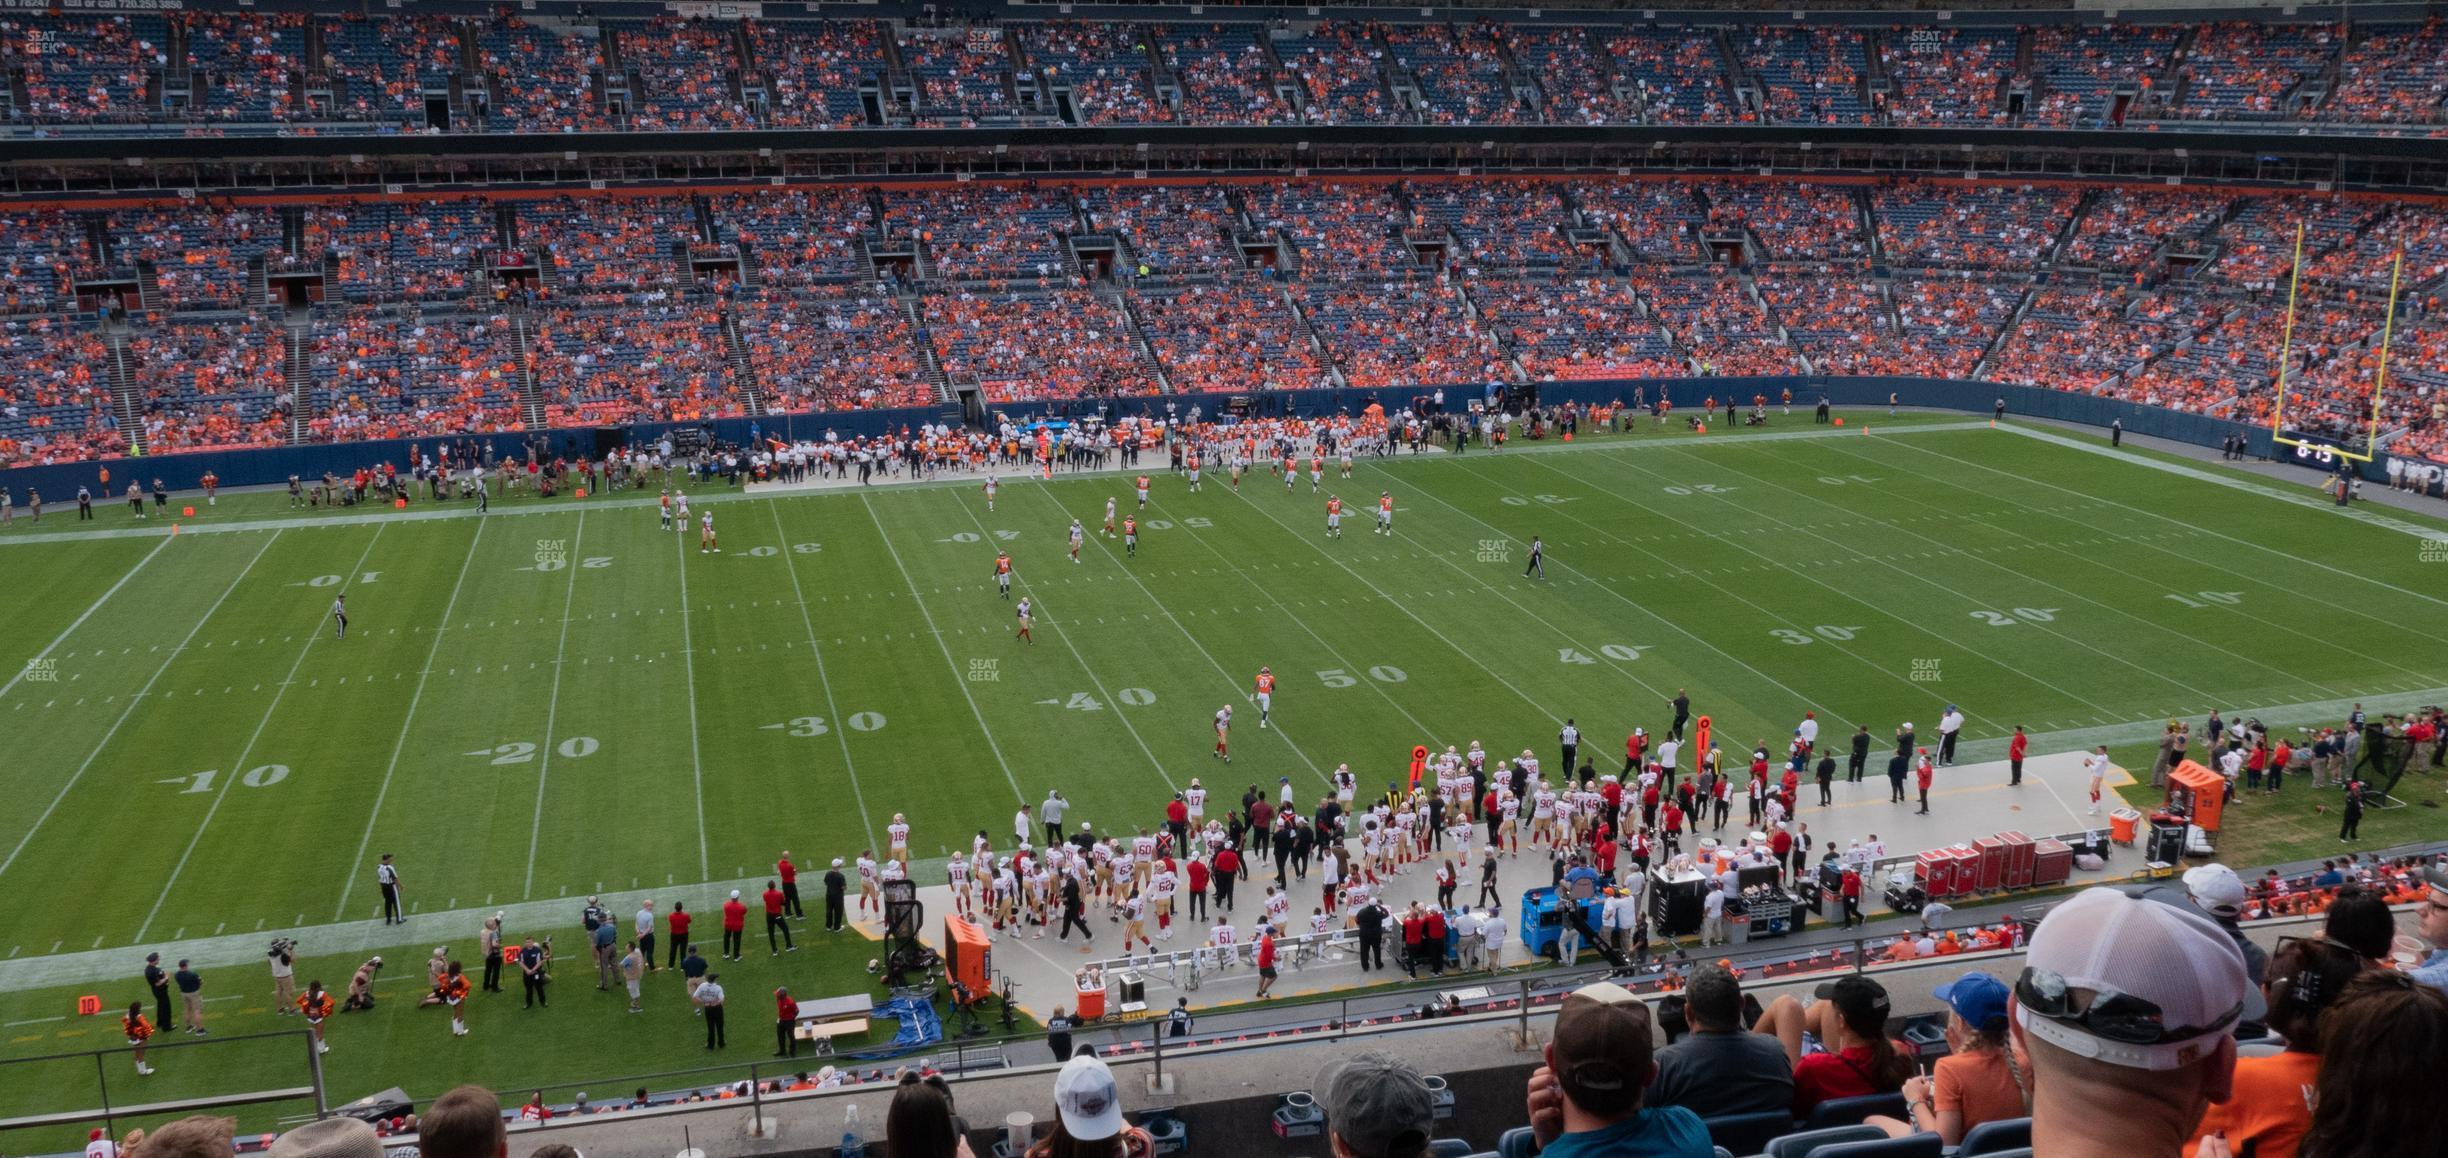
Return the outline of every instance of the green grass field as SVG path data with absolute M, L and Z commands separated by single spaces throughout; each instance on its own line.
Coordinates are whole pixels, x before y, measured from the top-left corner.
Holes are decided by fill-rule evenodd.
M 2422 629 L 2448 605 L 2430 522 L 2375 509 L 2351 519 L 2311 502 L 2310 475 L 2250 481 L 2128 449 L 2115 457 L 1957 419 L 1854 415 L 1875 433 L 1813 431 L 1802 418 L 1760 436 L 1651 434 L 1361 464 L 1343 540 L 1324 539 L 1322 499 L 1258 473 L 1237 495 L 1212 473 L 1200 495 L 1161 473 L 1137 558 L 1095 535 L 1075 566 L 1059 544 L 1071 516 L 1095 526 L 1119 476 L 1013 482 L 991 513 L 973 482 L 715 502 L 724 553 L 704 556 L 631 497 L 498 504 L 489 518 L 288 511 L 280 494 L 229 495 L 181 534 L 32 541 L 40 533 L 133 527 L 123 505 L 0 532 L 7 760 L 0 770 L 0 963 L 103 950 L 91 978 L 0 993 L 2 1058 L 118 1044 L 101 1018 L 49 1021 L 75 992 L 131 1001 L 143 953 L 206 937 L 313 928 L 378 915 L 373 857 L 396 852 L 418 912 L 464 912 L 464 951 L 482 914 L 509 903 L 573 897 L 560 935 L 576 938 L 575 897 L 599 891 L 714 906 L 718 883 L 760 877 L 784 848 L 806 863 L 877 846 L 893 813 L 906 813 L 923 859 L 983 828 L 1006 843 L 1013 806 L 1058 785 L 1097 828 L 1144 822 L 1192 775 L 1233 787 L 1287 775 L 1309 793 L 1342 761 L 1371 781 L 1397 776 L 1415 742 L 1551 752 L 1559 720 L 1575 716 L 1602 762 L 1635 723 L 1657 730 L 1678 687 L 1736 743 L 1785 735 L 1808 708 L 1836 735 L 1965 707 L 1977 757 L 2019 722 L 2049 740 L 2106 730 L 2130 746 L 2166 717 L 2424 694 L 2448 684 L 2448 654 Z M 671 1068 L 703 1060 L 679 1001 L 636 1020 L 603 1006 L 461 1044 L 405 1008 L 336 1024 L 335 1087 L 352 1093 L 397 1082 L 423 1098 L 462 1078 L 506 1087 Z M 751 1052 L 768 1048 L 761 987 L 857 988 L 869 945 L 743 965 L 733 1027 Z M 1229 773 L 1211 761 L 1209 720 L 1267 664 L 1279 675 L 1274 730 L 1241 715 Z M 1009 547 L 1040 615 L 1035 646 L 1020 644 L 989 574 L 995 547 Z M 93 1077 L 23 1082 L 0 1110 L 83 1104 Z M 2431 810 L 2404 809 L 2365 824 L 2375 844 L 2436 832 Z M 253 999 L 215 1007 L 224 1033 L 280 1027 Z M 1378 489 L 1399 500 L 1393 539 L 1369 533 Z M 1548 545 L 1546 580 L 1521 576 L 1530 536 Z M 327 609 L 344 588 L 353 627 L 334 640 Z M 428 945 L 400 949 L 393 974 L 414 975 Z M 355 962 L 314 963 L 335 986 Z M 220 971 L 251 994 L 261 971 Z

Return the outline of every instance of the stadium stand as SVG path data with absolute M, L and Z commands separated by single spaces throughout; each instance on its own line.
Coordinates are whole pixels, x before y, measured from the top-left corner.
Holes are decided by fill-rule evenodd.
M 1530 376 L 1541 380 L 1665 376 L 1686 372 L 1686 365 L 1675 357 L 1668 337 L 1654 321 L 1644 319 L 1642 305 L 1630 286 L 1615 278 L 1580 277 L 1567 280 L 1489 281 L 1474 283 L 1469 290 L 1485 322 Z
M 883 295 L 846 286 L 827 286 L 749 301 L 740 310 L 738 325 L 769 410 L 832 410 L 921 405 L 933 400 L 907 309 Z
M 2319 74 L 2337 52 L 2331 29 L 2325 26 L 2277 25 L 2225 22 L 2198 28 L 2186 50 L 2178 73 L 2181 88 L 2168 98 L 2177 103 L 2176 115 L 2191 119 L 2277 119 L 2288 115 L 2288 99 L 2305 81 Z
M 2035 122 L 2057 126 L 2098 127 L 2117 119 L 2116 95 L 2123 90 L 2146 104 L 2184 31 L 2168 25 L 2119 25 L 2103 28 L 2069 27 L 2038 27 L 2029 31 L 2038 96 L 2026 113 Z
M 318 416 L 313 420 L 316 437 L 345 440 L 494 432 L 519 429 L 517 371 L 508 315 L 413 314 L 348 311 L 316 319 L 309 349 Z
M 447 93 L 450 75 L 457 69 L 461 26 L 451 17 L 399 14 L 376 20 L 354 15 L 319 18 L 323 55 L 319 61 L 307 61 L 310 73 L 319 72 L 329 87 L 330 98 L 323 115 L 350 120 L 387 122 L 404 126 L 422 123 L 424 95 L 429 92 Z
M 714 195 L 709 201 L 718 254 L 737 257 L 744 243 L 753 254 L 762 284 L 785 287 L 866 277 L 869 271 L 859 248 L 859 239 L 873 229 L 875 212 L 868 189 L 828 186 Z
M 1823 261 L 1866 257 L 1869 252 L 1858 204 L 1849 191 L 1806 184 L 1747 182 L 1713 182 L 1700 187 L 1708 202 L 1707 224 L 1712 232 L 1727 228 L 1748 229 L 1755 234 L 1770 261 Z
M 59 315 L 0 318 L 0 466 L 72 461 L 115 454 L 125 449 L 107 382 L 100 380 L 106 352 L 95 327 Z
M 2320 111 L 2320 119 L 2367 123 L 2436 124 L 2448 115 L 2442 101 L 2448 101 L 2448 28 L 2435 16 L 2420 25 L 2384 25 L 2368 30 L 2361 41 L 2345 51 L 2339 66 L 2337 91 Z
M 1301 263 L 1328 276 L 1347 276 L 1357 272 L 1394 270 L 1416 264 L 1400 233 L 1402 216 L 1387 186 L 1379 185 L 1296 182 L 1244 190 L 1244 204 L 1251 222 L 1260 228 L 1280 234 L 1299 250 Z
M 1325 365 L 1279 288 L 1246 281 L 1191 286 L 1176 292 L 1149 290 L 1134 295 L 1133 302 L 1151 348 L 1174 390 L 1228 392 L 1260 386 L 1270 389 L 1310 389 L 1333 384 Z
M 2219 195 L 2178 193 L 2144 198 L 2124 189 L 2107 189 L 2097 193 L 2082 215 L 2064 256 L 2068 265 L 2093 267 L 2123 274 L 2145 268 L 2165 245 L 2200 239 L 2221 221 L 2229 199 Z
M 1283 41 L 1277 50 L 1298 78 L 1305 95 L 1303 117 L 1312 124 L 1387 123 L 1398 120 L 1381 66 L 1386 51 L 1369 27 L 1328 22 L 1319 25 L 1306 34 Z
M 1158 388 L 1150 369 L 1135 348 L 1128 316 L 1109 298 L 1079 290 L 978 293 L 963 291 L 927 296 L 918 307 L 943 370 L 956 381 L 975 380 L 992 402 L 1003 403 L 1093 395 L 1132 395 L 1154 393 Z
M 1193 123 L 1296 124 L 1299 112 L 1280 97 L 1273 83 L 1277 68 L 1251 25 L 1221 24 L 1203 26 L 1177 25 L 1147 25 L 1160 47 L 1166 69 L 1175 77 L 1180 87 L 1179 119 Z
M 1070 277 L 1070 257 L 1064 251 L 1062 238 L 1077 231 L 1077 218 L 1067 194 L 1031 186 L 974 186 L 964 189 L 885 192 L 882 226 L 891 237 L 915 237 L 925 248 L 938 275 L 956 280 L 1044 280 Z
M 1079 124 L 1168 123 L 1175 118 L 1170 106 L 1156 97 L 1151 80 L 1149 47 L 1143 34 L 1130 24 L 1043 23 L 1016 25 L 1024 57 L 1049 95 L 1067 87 Z
M 779 128 L 848 128 L 866 123 L 869 118 L 862 90 L 876 85 L 884 70 L 883 35 L 875 21 L 849 20 L 777 23 L 759 20 L 747 22 L 746 28 L 753 66 L 751 75 L 766 85 L 766 124 Z
M 1621 72 L 1633 71 L 1632 61 L 1620 50 L 1602 59 L 1603 49 L 1593 43 L 1594 32 L 1584 26 L 1552 28 L 1528 27 L 1509 31 L 1505 39 L 1522 72 L 1534 81 L 1541 93 L 1547 121 L 1585 124 L 1630 123 L 1639 120 L 1639 106 L 1623 94 L 1610 75 L 1610 67 Z
M 598 37 L 531 25 L 515 17 L 477 26 L 476 41 L 489 97 L 487 126 L 494 131 L 539 132 L 597 131 L 614 126 L 596 82 L 602 72 Z
M 606 36 L 616 38 L 621 66 L 642 85 L 642 92 L 632 92 L 631 128 L 696 131 L 755 127 L 758 121 L 746 103 L 740 84 L 737 25 L 663 18 L 646 21 L 606 22 Z
M 183 307 L 235 307 L 240 301 L 250 259 L 265 258 L 281 245 L 282 231 L 277 212 L 257 205 L 227 204 L 114 210 L 104 218 L 115 266 L 155 269 L 162 292 L 169 301 Z
M 897 37 L 896 47 L 917 85 L 917 106 L 910 112 L 921 127 L 961 126 L 1019 117 L 1011 61 L 1003 37 L 984 29 L 946 34 L 931 30 L 904 32 Z
M 2006 86 L 2014 68 L 2017 52 L 2015 36 L 2010 32 L 1964 29 L 1916 29 L 1905 35 L 1890 34 L 1881 44 L 1880 66 L 1896 85 L 1896 93 L 1888 106 L 1888 119 L 1894 124 L 1933 125 L 1996 123 L 2007 119 Z
M 2077 207 L 2078 193 L 2060 188 L 1943 185 L 1906 181 L 1875 199 L 1880 250 L 1888 260 L 1900 265 L 2010 270 L 2030 269 L 2047 252 Z
M 583 307 L 546 307 L 534 321 L 533 372 L 555 425 L 684 420 L 742 413 L 744 404 L 723 371 L 717 319 L 710 309 L 665 303 L 640 308 L 615 310 Z
M 1336 357 L 1344 379 L 1353 387 L 1367 389 L 1440 383 L 1472 383 L 1488 381 L 1493 373 L 1492 343 L 1479 335 L 1450 286 L 1419 279 L 1377 282 L 1355 277 L 1348 281 L 1304 284 L 1299 303 L 1309 322 Z
M 1789 347 L 1777 338 L 1772 320 L 1744 284 L 1733 276 L 1720 273 L 1689 277 L 1635 276 L 1633 285 L 1678 342 L 1678 349 L 1702 375 L 1723 376 L 1794 373 L 1800 370 Z
M 299 13 L 245 13 L 193 12 L 182 16 L 192 89 L 187 102 L 204 120 L 253 122 L 296 119 L 302 111 L 290 81 L 304 59 L 306 15 Z
M 84 231 L 77 216 L 54 209 L 35 209 L 0 213 L 0 257 L 5 257 L 5 287 L 0 289 L 0 310 L 10 314 L 48 311 L 61 308 L 75 272 L 90 265 Z
M 162 109 L 152 83 L 166 63 L 167 26 L 161 17 L 141 14 L 72 17 L 46 13 L 12 13 L 6 23 L 5 55 L 23 90 L 22 97 L 11 94 L 12 119 L 58 125 L 141 121 L 160 118 Z
M 145 445 L 154 452 L 279 444 L 286 440 L 291 398 L 283 372 L 283 336 L 267 319 L 251 315 L 238 327 L 226 322 L 174 322 L 136 329 L 127 340 L 134 395 L 141 407 Z
M 1553 270 L 1576 259 L 1566 236 L 1555 184 L 1509 181 L 1476 181 L 1467 183 L 1412 184 L 1406 189 L 1412 212 L 1411 236 L 1418 237 L 1424 228 L 1432 239 L 1439 230 L 1447 232 L 1459 244 L 1451 259 L 1475 272 L 1488 269 Z
M 1390 25 L 1382 32 L 1392 67 L 1408 73 L 1417 87 L 1421 119 L 1434 124 L 1510 124 L 1535 119 L 1535 111 L 1520 99 L 1504 47 L 1491 26 Z
M 1721 123 L 1736 119 L 1736 105 L 1729 92 L 1722 59 L 1714 37 L 1699 30 L 1627 29 L 1606 34 L 1600 59 L 1611 63 L 1618 76 L 1628 82 L 1639 101 L 1640 119 L 1651 124 Z M 1747 112 L 1740 119 L 1753 119 Z
M 1861 33 L 1850 28 L 1765 28 L 1753 30 L 1739 56 L 1744 68 L 1764 79 L 1766 118 L 1773 121 L 1831 124 L 1866 124 L 1874 120 L 1866 88 L 1866 53 Z
M 1219 275 L 1237 269 L 1243 264 L 1231 240 L 1238 214 L 1220 186 L 1130 191 L 1119 187 L 1088 187 L 1079 191 L 1079 212 L 1088 232 L 1114 234 L 1126 238 L 1136 264 L 1154 274 L 1176 276 Z

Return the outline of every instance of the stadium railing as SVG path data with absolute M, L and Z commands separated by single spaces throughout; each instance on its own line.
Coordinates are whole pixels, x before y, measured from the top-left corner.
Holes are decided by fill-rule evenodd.
M 121 1123 L 149 1123 L 203 1112 L 297 1102 L 316 1119 L 331 1113 L 321 1055 L 312 1032 L 302 1029 L 185 1041 L 158 1038 L 147 1045 L 148 1054 L 194 1051 L 212 1060 L 208 1063 L 231 1073 L 235 1058 L 273 1047 L 269 1043 L 286 1042 L 297 1050 L 303 1064 L 293 1071 L 284 1066 L 280 1072 L 299 1076 L 301 1083 L 158 1101 L 145 1101 L 131 1093 L 116 1099 L 113 1093 L 142 1085 L 140 1079 L 117 1076 L 127 1072 L 111 1063 L 134 1053 L 128 1046 L 0 1060 L 0 1089 L 39 1079 L 42 1071 L 92 1065 L 97 1105 L 0 1119 L 0 1138 L 14 1131 L 99 1124 L 117 1137 Z M 267 1060 L 256 1055 L 247 1059 L 252 1066 Z M 110 1017 L 108 1010 L 91 1016 Z

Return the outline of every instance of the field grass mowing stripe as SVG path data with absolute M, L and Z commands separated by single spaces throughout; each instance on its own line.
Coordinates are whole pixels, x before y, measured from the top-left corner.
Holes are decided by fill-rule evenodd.
M 544 730 L 540 747 L 535 804 L 531 821 L 530 848 L 524 873 L 522 899 L 532 899 L 535 867 L 541 836 L 550 763 L 558 742 L 556 727 L 560 690 L 565 664 L 570 624 L 574 617 L 576 579 L 586 557 L 582 553 L 585 511 L 580 510 L 564 565 L 568 574 L 565 580 L 565 593 L 548 696 Z M 684 626 L 686 618 L 685 576 L 683 576 L 682 608 Z
M 2333 604 L 2284 584 L 2269 580 L 2257 572 L 2236 570 L 2216 562 L 2217 556 L 2198 558 L 2172 549 L 2150 538 L 2103 530 L 2108 537 L 2169 557 L 2188 569 L 2208 567 L 2257 589 L 2271 591 L 2290 599 L 2297 599 L 2395 629 L 2401 626 L 2350 607 Z M 2072 522 L 2071 516 L 1976 488 L 1944 476 L 1895 466 L 1900 470 L 1915 477 L 1966 492 L 2004 499 L 2021 509 L 2045 517 Z M 2330 643 L 2299 628 L 2252 615 L 2233 605 L 2211 604 L 2228 612 L 2241 615 L 2265 626 L 2294 635 L 2299 639 L 2325 649 Z M 2436 680 L 2436 675 L 2390 663 L 2427 683 Z M 2248 488 L 2248 493 L 2275 498 L 2259 488 Z M 2101 567 L 2109 566 L 2081 556 L 2085 561 Z M 1864 458 L 1890 467 L 1895 464 Z M 1848 455 L 1864 457 L 1845 450 Z
M 334 912 L 335 923 L 343 918 L 379 815 L 399 766 L 417 710 L 421 702 L 459 596 L 487 524 L 480 521 L 465 550 L 462 565 L 454 581 L 441 618 L 434 627 L 434 637 L 425 662 L 419 670 L 412 694 L 402 718 L 399 734 L 372 803 L 367 812 L 368 819 L 359 847 L 349 863 L 349 871 Z
M 2448 607 L 2448 601 L 2294 553 L 2204 527 L 2197 527 L 2174 517 L 2043 480 L 2009 474 L 1973 460 L 1911 444 L 1907 441 L 1881 438 L 1883 442 L 1909 447 L 1917 453 L 1939 458 L 1988 473 L 2014 479 L 2026 485 L 2034 485 L 2115 507 L 2271 555 L 2290 563 L 2302 564 L 2442 607 Z M 2123 460 L 2153 469 L 2157 464 L 2145 458 L 2130 458 Z M 2401 626 L 2376 616 L 2364 615 L 2375 622 L 2394 628 Z
M 1778 569 L 1913 630 L 1927 632 L 1920 625 L 1841 590 L 1764 553 L 1748 548 L 1733 538 L 1690 523 L 1664 509 L 1637 502 L 1628 504 L 1690 528 L 1703 540 L 1719 543 L 1763 560 Z M 1703 573 L 1678 563 L 1670 563 L 1677 574 L 1710 588 L 1731 601 L 1738 602 L 1760 613 L 1764 622 L 1783 620 L 1777 613 L 1708 578 Z M 1886 666 L 1880 665 L 1854 649 L 1838 647 L 1833 652 L 1870 669 L 1873 673 L 1903 684 L 1915 692 L 1923 690 Z M 1588 528 L 1600 537 L 1637 550 L 1641 549 L 1635 544 L 1600 525 L 1574 515 L 1563 504 L 1550 507 L 1552 514 Z M 1494 489 L 1514 494 L 1513 488 L 1487 476 L 1485 471 L 1472 471 Z M 1586 481 L 1560 471 L 1554 472 L 1578 485 L 1588 485 Z
M 1791 697 L 1795 704 L 1810 706 L 1814 700 L 1744 660 L 1709 643 L 1674 621 L 1624 594 L 1602 580 L 1568 564 L 1557 563 L 1557 570 L 1579 575 L 1591 585 L 1701 647 L 1720 656 Z M 1416 492 L 1510 542 L 1510 535 L 1487 521 L 1427 490 L 1415 487 Z
M 687 579 L 686 526 L 682 525 L 674 536 L 677 560 L 685 679 L 687 691 L 693 800 L 700 851 L 700 878 L 711 879 L 710 852 L 704 810 L 703 768 L 694 664 L 695 643 L 691 633 Z M 528 889 L 532 895 L 532 865 L 533 846 L 528 876 Z M 542 794 L 539 776 L 539 808 L 537 823 L 540 828 Z M 555 693 L 558 689 L 558 675 L 556 671 Z
M 1178 618 L 1169 604 L 1157 598 L 1139 575 L 1116 555 L 1110 543 L 1096 536 L 1089 536 L 1104 554 L 1174 628 L 1182 634 L 1223 680 L 1228 694 L 1238 697 L 1243 695 L 1240 678 L 1228 671 L 1192 632 Z M 1322 780 L 1330 779 L 1312 756 L 1279 726 L 1270 724 L 1269 729 Z M 1035 487 L 1048 503 L 1061 510 L 1061 504 L 1046 487 Z M 1167 784 L 1173 783 L 1167 774 Z
M 127 571 L 47 645 L 26 663 L 4 685 L 0 685 L 0 698 L 4 698 L 38 668 L 38 661 L 45 659 L 81 627 L 140 571 L 173 542 L 174 535 L 163 535 L 160 542 Z
M 2359 503 L 2340 511 L 2330 497 L 2315 498 L 2281 482 L 2275 488 L 2222 467 L 2212 468 L 2193 465 L 2174 453 L 2133 448 L 2115 449 L 2041 427 L 2012 424 L 1997 428 L 2039 441 L 2266 498 L 2330 518 L 2339 517 L 2426 540 L 2448 541 L 2448 532 L 2429 521 L 2435 517 L 2415 514 L 2384 504 Z
M 2010 567 L 1986 556 L 1904 529 L 1904 533 L 1941 546 L 1948 555 L 1960 555 L 2047 588 L 2064 597 L 2086 604 L 2190 646 L 2211 651 L 2248 668 L 2260 665 L 2262 661 L 2217 644 L 2210 633 L 2187 632 L 2165 622 L 2147 618 L 2102 599 L 2053 583 L 2035 571 Z M 2114 579 L 2132 579 L 2127 571 L 2110 565 L 2084 551 L 2064 551 L 2055 558 L 2106 572 Z M 2295 635 L 2309 643 L 2314 638 L 2279 623 L 2256 616 L 2230 605 L 2212 603 L 2221 609 L 2233 611 L 2272 630 Z M 1996 501 L 2002 496 L 1952 480 L 1936 479 L 1940 484 L 1965 494 Z M 1930 510 L 1944 512 L 1944 506 L 1892 491 L 1884 496 Z M 2342 692 L 2352 690 L 2308 680 L 2318 689 Z M 2048 517 L 2084 526 L 2067 515 L 2052 513 Z M 1835 506 L 1793 490 L 1796 496 L 1821 505 Z M 2399 670 L 2419 677 L 2423 674 L 2399 666 Z
M 1233 562 L 1231 558 L 1185 521 L 1180 521 L 1185 536 L 1212 554 L 1224 568 L 1262 596 L 1280 612 L 1279 619 L 1296 625 L 1313 640 L 1346 671 L 1359 671 L 1366 665 L 1357 665 L 1343 652 L 1334 646 L 1310 624 L 1308 617 L 1294 613 L 1270 587 Z M 1419 734 L 1435 744 L 1449 743 L 1435 728 L 1414 716 L 1401 701 L 1390 695 L 1379 680 L 1361 681 L 1379 698 L 1410 722 Z
M 148 911 L 133 940 L 142 941 L 193 855 L 234 784 L 241 780 L 239 773 L 246 765 L 246 759 L 253 751 L 314 646 L 322 638 L 320 629 L 322 616 L 318 615 L 315 625 L 306 632 L 307 639 L 282 682 L 275 686 L 265 712 L 233 760 L 226 766 L 228 771 L 200 823 L 165 880 L 161 891 Z M 388 524 L 377 524 L 360 556 L 343 575 L 358 576 Z
M 1988 601 L 1933 578 L 1926 570 L 1908 569 L 1807 526 L 1782 519 L 1761 508 L 1705 492 L 1696 492 L 1694 497 L 1711 499 L 1755 519 L 1762 519 L 1791 531 L 1855 553 L 1859 562 L 1871 563 L 1917 583 L 1945 592 L 1976 607 Z M 2026 621 L 2036 630 L 2196 695 L 2208 694 L 2155 668 L 2143 666 L 2099 648 L 2082 639 L 2036 621 Z M 2026 668 L 2014 668 L 1979 648 L 1974 653 L 2023 679 L 2036 683 L 2066 698 L 2103 712 L 2113 709 L 2040 676 Z M 1796 567 L 1717 535 L 1728 544 L 1778 565 L 1788 573 L 1841 595 L 1882 615 L 1890 614 L 1869 601 L 1842 591 Z M 1891 530 L 1991 566 L 1995 564 L 1960 551 L 1943 542 L 1891 524 Z M 1953 646 L 1954 640 L 1906 616 L 1891 616 L 1912 629 Z M 1617 459 L 1615 464 L 1666 484 L 1680 477 L 1659 473 Z M 1847 515 L 1852 512 L 1785 487 L 1779 493 L 1794 495 Z M 1889 671 L 1890 678 L 1904 679 Z
M 280 534 L 275 530 L 267 536 L 263 545 L 203 615 L 199 617 L 179 644 L 170 650 L 161 665 L 129 699 L 127 706 L 114 720 L 93 748 L 5 859 L 0 859 L 0 875 L 4 875 L 118 733 L 121 727 L 150 694 L 154 686 L 218 611 Z
M 1304 544 L 1368 588 L 1389 605 L 1394 606 L 1431 635 L 1445 644 L 1471 666 L 1478 666 L 1539 715 L 1559 724 L 1562 720 L 1509 679 L 1479 664 L 1467 649 L 1427 622 L 1402 601 L 1397 599 L 1269 510 L 1261 502 L 1235 492 L 1246 504 L 1283 528 L 1290 537 Z
M 836 723 L 832 730 L 839 744 L 853 794 L 861 816 L 861 831 L 871 846 L 877 843 L 877 833 L 868 810 L 848 741 L 848 722 L 842 714 L 828 675 L 823 653 L 798 571 L 797 552 L 791 548 L 791 538 L 781 520 L 778 503 L 770 498 L 766 503 L 775 528 L 776 542 L 784 553 L 783 563 L 789 574 L 792 591 L 807 638 L 809 653 L 815 664 L 829 716 Z
M 862 507 L 869 516 L 929 629 L 981 731 L 984 738 L 1019 802 L 1029 804 L 1028 795 L 1019 785 L 1011 767 L 968 686 L 965 676 L 951 653 L 940 629 L 919 593 L 918 588 L 868 495 L 862 491 L 858 497 Z
M 1085 658 L 1068 633 L 1049 613 L 1046 622 L 1080 666 L 1101 699 L 1114 705 L 1114 718 L 1120 723 L 1171 791 L 1179 788 L 1164 763 L 1154 753 L 1122 707 L 1124 703 L 1112 694 L 1103 680 Z M 994 542 L 996 536 L 971 507 L 962 492 L 954 491 L 953 501 L 977 528 L 981 541 Z M 1027 594 L 1034 596 L 1036 589 L 1015 566 L 1013 570 L 1015 580 L 1027 585 Z M 1028 487 L 1045 495 L 1043 486 Z M 1046 498 L 1059 508 L 1059 504 L 1047 493 Z M 1104 549 L 1111 555 L 1110 545 Z

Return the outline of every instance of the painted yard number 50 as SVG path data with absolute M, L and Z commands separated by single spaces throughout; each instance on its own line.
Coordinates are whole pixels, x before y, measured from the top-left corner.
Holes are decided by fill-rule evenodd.
M 1407 673 L 1400 668 L 1389 665 L 1376 665 L 1366 669 L 1368 677 L 1381 683 L 1400 683 L 1407 681 Z M 1316 673 L 1324 685 L 1333 688 L 1346 688 L 1355 686 L 1359 680 L 1342 669 L 1327 669 Z
M 2189 595 L 2169 593 L 2164 598 L 2175 601 L 2188 608 L 2200 608 L 2213 604 L 2233 605 L 2241 602 L 2241 592 L 2218 591 L 2200 591 Z

